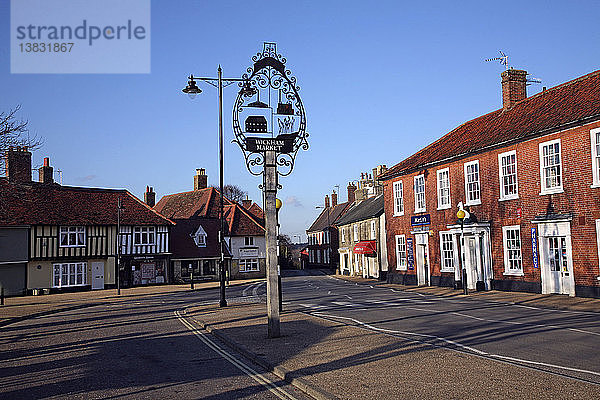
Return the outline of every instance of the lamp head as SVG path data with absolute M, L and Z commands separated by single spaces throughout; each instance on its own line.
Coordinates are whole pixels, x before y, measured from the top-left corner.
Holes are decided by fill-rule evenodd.
M 281 200 L 277 198 L 275 203 L 277 211 L 278 210 L 282 207 L 283 204 Z
M 257 93 L 257 89 L 252 86 L 250 80 L 245 80 L 239 92 L 241 96 L 247 97 L 251 97 Z
M 183 90 L 182 88 L 182 92 L 186 93 L 192 99 L 193 99 L 199 94 L 202 92 L 200 88 L 198 88 L 195 81 L 193 77 L 193 75 L 190 75 L 188 79 L 188 84 Z

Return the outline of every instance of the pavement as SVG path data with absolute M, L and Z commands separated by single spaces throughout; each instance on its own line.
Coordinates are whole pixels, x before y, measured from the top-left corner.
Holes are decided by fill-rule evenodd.
M 525 368 L 426 344 L 400 337 L 367 330 L 355 324 L 314 317 L 304 312 L 284 310 L 280 317 L 283 336 L 268 340 L 265 304 L 261 303 L 232 303 L 226 308 L 210 305 L 191 307 L 186 310 L 187 317 L 248 358 L 317 399 L 351 398 L 356 399 L 389 398 L 441 399 L 520 398 L 600 398 L 600 385 L 556 376 L 531 368 Z M 159 295 L 176 292 L 190 291 L 189 284 L 122 289 L 122 295 L 117 297 L 115 289 L 80 293 L 8 298 L 5 306 L 0 306 L 0 327 L 15 321 L 64 310 L 114 301 L 121 301 L 125 298 Z M 405 286 L 356 277 L 334 276 L 361 285 L 386 287 L 404 291 L 435 295 L 447 298 L 474 299 L 543 308 L 600 313 L 600 299 L 576 298 L 565 296 L 492 291 L 474 292 L 465 297 L 461 291 L 449 288 Z M 219 282 L 196 284 L 197 290 L 216 288 Z M 231 282 L 233 285 L 243 285 L 257 280 Z M 464 373 L 467 364 L 469 373 Z

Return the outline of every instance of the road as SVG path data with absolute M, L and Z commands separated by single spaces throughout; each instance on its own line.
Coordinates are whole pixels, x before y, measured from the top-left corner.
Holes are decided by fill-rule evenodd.
M 182 311 L 190 305 L 219 302 L 217 289 L 146 297 L 142 300 L 124 298 L 119 302 L 70 311 L 19 322 L 0 328 L 0 399 L 78 398 L 85 399 L 103 398 L 152 399 L 156 398 L 251 399 L 307 399 L 305 394 L 236 354 L 211 336 L 201 332 Z M 232 287 L 227 291 L 230 298 L 242 297 L 244 287 Z M 252 291 L 245 290 L 246 298 L 252 298 Z
M 316 317 L 347 323 L 384 335 L 392 335 L 486 358 L 493 362 L 505 362 L 546 372 L 550 376 L 555 375 L 600 385 L 600 319 L 598 313 L 550 310 L 533 307 L 500 303 L 472 298 L 466 299 L 452 299 L 376 286 L 352 283 L 325 276 L 299 276 L 283 280 L 285 308 L 308 313 Z
M 308 398 L 303 393 L 253 364 L 200 330 L 185 313 L 186 307 L 218 303 L 218 289 L 192 292 L 182 292 L 138 298 L 127 298 L 107 304 L 58 313 L 16 323 L 0 328 L 0 399 L 57 398 L 116 398 L 139 399 L 163 398 L 246 399 Z M 499 303 L 475 298 L 463 299 L 447 298 L 402 291 L 376 285 L 355 284 L 326 276 L 298 275 L 283 278 L 284 308 L 361 328 L 378 335 L 389 335 L 476 356 L 492 365 L 506 363 L 543 372 L 550 379 L 558 377 L 600 385 L 600 319 L 596 313 L 551 310 Z M 228 288 L 227 295 L 230 303 L 264 301 L 265 283 Z

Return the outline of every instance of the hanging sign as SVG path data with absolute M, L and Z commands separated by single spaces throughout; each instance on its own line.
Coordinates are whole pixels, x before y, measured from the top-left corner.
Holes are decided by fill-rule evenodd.
M 536 227 L 532 227 L 531 230 L 532 248 L 533 264 L 534 268 L 539 268 L 538 259 L 537 238 Z
M 414 259 L 413 244 L 413 240 L 412 238 L 408 238 L 406 239 L 407 253 L 407 259 L 408 269 L 410 270 L 414 270 Z
M 522 208 L 520 207 L 519 206 L 516 210 L 516 214 L 518 219 L 521 219 L 522 215 Z

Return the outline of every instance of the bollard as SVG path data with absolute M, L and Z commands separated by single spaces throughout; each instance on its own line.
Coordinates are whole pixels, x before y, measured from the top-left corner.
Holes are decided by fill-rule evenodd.
M 462 280 L 463 290 L 464 295 L 468 295 L 467 282 L 467 280 L 466 269 L 463 268 Z

